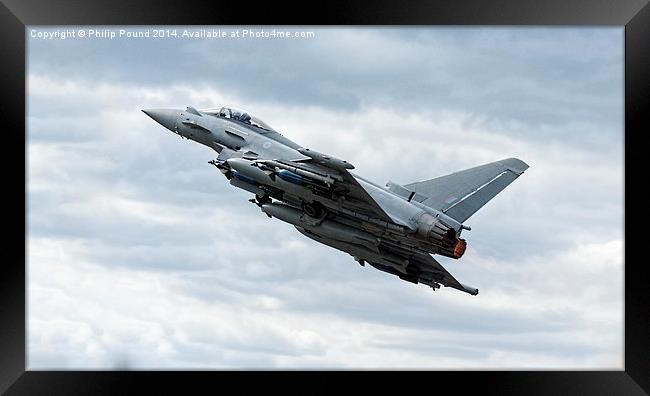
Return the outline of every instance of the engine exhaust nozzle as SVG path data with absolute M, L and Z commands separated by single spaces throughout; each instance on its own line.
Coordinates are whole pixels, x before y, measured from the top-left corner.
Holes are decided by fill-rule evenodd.
M 439 253 L 448 257 L 459 259 L 464 253 L 466 249 L 466 240 L 458 238 L 458 234 L 456 229 L 449 225 L 439 217 L 426 212 L 419 217 L 416 233 L 419 237 L 435 245 L 440 249 Z

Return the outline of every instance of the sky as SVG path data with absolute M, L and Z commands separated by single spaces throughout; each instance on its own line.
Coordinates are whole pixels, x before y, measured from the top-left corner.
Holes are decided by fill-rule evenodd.
M 287 30 L 315 33 L 309 38 L 126 38 L 79 38 L 80 27 L 28 27 L 27 114 L 27 368 L 32 369 L 367 369 L 623 369 L 623 28 L 442 27 L 434 28 L 292 27 Z M 247 109 L 298 144 L 353 162 L 357 173 L 381 185 L 390 180 L 405 185 L 507 157 L 521 158 L 531 168 L 467 221 L 467 251 L 460 260 L 436 257 L 460 281 L 480 289 L 476 297 L 446 287 L 437 291 L 358 264 L 350 256 L 302 236 L 291 225 L 269 218 L 248 201 L 251 194 L 233 187 L 209 162 L 218 153 L 170 133 L 139 110 L 151 108 L 183 108 L 189 105 L 200 108 L 230 105 Z M 271 32 L 273 27 L 228 27 L 208 30 Z M 44 39 L 42 32 L 77 31 L 75 37 Z M 123 27 L 132 33 L 154 28 Z M 183 26 L 163 28 L 182 34 Z

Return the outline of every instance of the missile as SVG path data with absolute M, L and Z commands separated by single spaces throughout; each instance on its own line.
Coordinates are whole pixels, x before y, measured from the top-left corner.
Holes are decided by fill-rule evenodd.
M 367 232 L 331 220 L 325 219 L 319 224 L 315 225 L 313 219 L 309 218 L 303 211 L 289 206 L 281 204 L 272 203 L 262 205 L 262 211 L 271 216 L 288 223 L 294 225 L 304 228 L 318 235 L 340 241 L 352 243 L 362 243 L 371 246 L 376 246 L 379 242 L 375 236 Z
M 335 157 L 328 155 L 306 148 L 299 148 L 298 151 L 302 154 L 311 158 L 318 163 L 331 167 L 341 169 L 355 169 L 354 165 L 351 164 L 344 160 L 339 159 Z
M 234 186 L 253 193 L 257 196 L 263 196 L 265 192 L 254 184 L 242 179 L 238 173 L 239 172 L 234 172 L 233 176 L 230 180 L 230 184 Z
M 281 169 L 277 174 L 281 179 L 291 183 L 299 185 L 303 185 L 305 181 L 303 177 L 297 174 L 287 170 Z
M 336 179 L 330 175 L 324 176 L 316 173 L 292 166 L 287 165 L 273 160 L 251 161 L 241 158 L 231 158 L 225 161 L 230 167 L 243 175 L 260 183 L 267 183 L 270 176 L 272 181 L 274 174 L 286 181 L 295 184 L 301 185 L 308 181 L 319 181 L 330 186 Z M 278 172 L 276 168 L 282 169 Z M 274 172 L 271 174 L 268 172 Z
M 328 185 L 333 184 L 336 180 L 343 181 L 343 178 L 338 175 L 324 175 L 308 170 L 304 169 L 277 161 L 273 160 L 261 160 L 255 162 L 272 168 L 278 168 L 283 169 L 304 177 L 320 181 Z
M 253 165 L 253 162 L 240 158 L 231 158 L 225 161 L 232 169 L 240 174 L 240 175 L 256 182 L 264 184 L 268 181 L 268 175 L 264 171 Z
M 264 204 L 261 208 L 265 213 L 285 222 L 295 225 L 300 225 L 302 226 L 301 222 L 302 212 L 298 210 L 287 205 L 275 204 Z

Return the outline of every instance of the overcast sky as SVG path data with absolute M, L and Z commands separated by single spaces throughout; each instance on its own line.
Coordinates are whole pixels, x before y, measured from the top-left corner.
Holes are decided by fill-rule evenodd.
M 311 28 L 299 30 L 316 32 L 313 39 L 41 39 L 28 36 L 28 368 L 367 368 L 622 369 L 623 363 L 623 28 Z M 461 282 L 481 289 L 476 297 L 446 287 L 436 291 L 356 263 L 349 255 L 309 240 L 287 224 L 267 217 L 248 201 L 250 194 L 233 187 L 209 162 L 217 152 L 170 133 L 139 110 L 150 108 L 218 107 L 225 104 L 246 108 L 297 143 L 351 161 L 359 174 L 382 185 L 389 180 L 404 184 L 509 157 L 521 158 L 531 168 L 466 222 L 468 249 L 462 260 L 438 258 Z

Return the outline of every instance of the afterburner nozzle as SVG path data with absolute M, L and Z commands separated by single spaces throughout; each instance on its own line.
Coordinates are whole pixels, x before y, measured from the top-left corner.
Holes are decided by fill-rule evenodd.
M 454 247 L 454 251 L 453 252 L 454 258 L 459 258 L 464 254 L 466 250 L 467 244 L 465 240 L 459 238 L 456 243 Z

